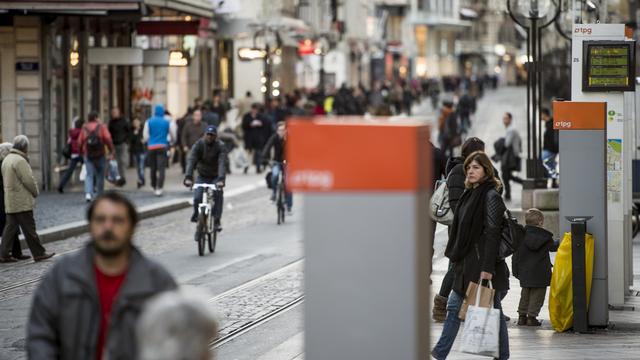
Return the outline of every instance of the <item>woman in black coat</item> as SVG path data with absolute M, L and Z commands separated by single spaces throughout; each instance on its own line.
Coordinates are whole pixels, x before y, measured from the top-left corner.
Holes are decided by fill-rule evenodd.
M 441 336 L 431 354 L 436 359 L 446 359 L 454 342 L 460 326 L 459 313 L 469 282 L 490 281 L 495 290 L 494 307 L 501 310 L 501 302 L 509 288 L 509 272 L 504 259 L 499 259 L 498 252 L 506 207 L 500 194 L 502 184 L 495 176 L 491 161 L 485 153 L 478 151 L 468 156 L 464 164 L 466 178 L 465 185 L 466 189 L 458 203 L 451 229 L 452 238 L 447 245 L 445 254 L 455 265 L 455 278 L 452 291 L 448 298 L 447 313 Z M 502 314 L 500 324 L 500 359 L 509 359 L 509 352 L 507 326 L 504 314 Z

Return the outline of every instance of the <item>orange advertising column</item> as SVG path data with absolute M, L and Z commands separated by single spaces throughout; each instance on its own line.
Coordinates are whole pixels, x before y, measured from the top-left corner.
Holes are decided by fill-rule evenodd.
M 429 358 L 429 275 L 431 264 L 430 224 L 428 210 L 431 181 L 432 156 L 430 150 L 428 125 L 416 122 L 392 123 L 381 120 L 299 120 L 289 121 L 288 130 L 287 157 L 288 161 L 287 179 L 290 190 L 304 193 L 303 208 L 303 229 L 305 249 L 305 360 L 345 359 L 354 360 L 423 359 Z

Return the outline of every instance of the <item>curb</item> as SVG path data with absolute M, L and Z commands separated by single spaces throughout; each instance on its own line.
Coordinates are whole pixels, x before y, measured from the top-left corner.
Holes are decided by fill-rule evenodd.
M 88 232 L 88 221 L 82 220 L 46 228 L 38 231 L 39 238 L 42 244 L 49 243 L 84 234 Z M 140 207 L 138 209 L 140 220 L 151 218 L 188 208 L 192 206 L 192 197 L 186 197 L 179 199 L 174 199 Z M 225 195 L 225 199 L 229 199 L 264 187 L 264 180 L 260 182 L 243 186 L 235 189 L 229 190 Z M 22 235 L 20 235 L 20 240 L 22 248 L 27 248 L 27 245 Z

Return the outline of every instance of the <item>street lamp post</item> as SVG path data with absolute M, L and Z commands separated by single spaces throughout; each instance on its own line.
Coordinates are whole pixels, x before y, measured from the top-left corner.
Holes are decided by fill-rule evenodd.
M 263 75 L 264 79 L 263 90 L 262 88 L 264 94 L 263 99 L 266 104 L 271 96 L 273 71 L 272 67 L 273 61 L 273 53 L 279 53 L 282 46 L 282 41 L 278 30 L 268 26 L 263 26 L 255 31 L 253 38 L 253 48 L 243 48 L 239 49 L 238 54 L 241 60 L 245 61 L 249 61 L 261 59 L 263 62 Z M 257 47 L 257 38 L 264 35 L 265 43 L 264 49 Z M 271 45 L 267 36 L 269 32 L 274 35 L 276 43 L 274 49 Z
M 527 164 L 527 179 L 533 179 L 533 187 L 546 187 L 546 182 L 541 179 L 544 172 L 541 158 L 542 146 L 542 125 L 539 118 L 542 99 L 542 69 L 541 30 L 554 23 L 560 13 L 562 0 L 553 1 L 556 6 L 555 13 L 548 22 L 544 23 L 552 4 L 552 0 L 507 0 L 507 9 L 510 16 L 515 23 L 525 29 L 527 33 Z M 513 10 L 512 2 L 517 3 L 518 14 L 530 20 L 528 25 L 518 20 Z

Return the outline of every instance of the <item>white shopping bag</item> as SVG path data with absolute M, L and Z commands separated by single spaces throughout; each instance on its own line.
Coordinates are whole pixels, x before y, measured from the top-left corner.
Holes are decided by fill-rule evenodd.
M 79 176 L 79 180 L 82 182 L 84 182 L 86 179 L 87 172 L 86 170 L 86 166 L 83 162 Z
M 479 307 L 479 302 L 480 296 L 479 291 L 481 287 L 479 285 L 475 305 L 469 305 L 467 312 L 462 337 L 461 352 L 497 358 L 499 357 L 499 342 L 500 320 L 501 313 L 500 309 Z M 492 288 L 491 281 L 488 288 Z

